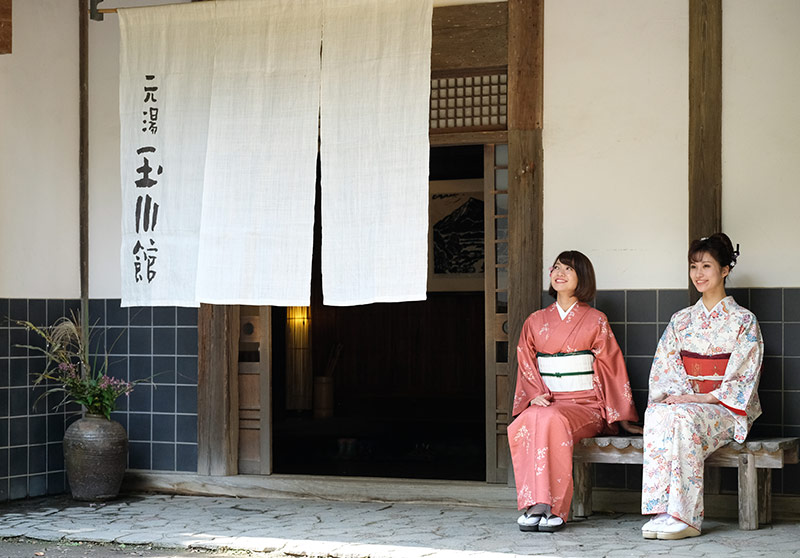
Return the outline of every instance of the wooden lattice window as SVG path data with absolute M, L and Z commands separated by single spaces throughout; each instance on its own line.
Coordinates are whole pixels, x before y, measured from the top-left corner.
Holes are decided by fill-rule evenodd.
M 12 49 L 12 0 L 0 0 L 0 54 L 6 54 L 11 53 Z
M 462 74 L 455 76 L 432 76 L 431 83 L 430 114 L 430 133 L 446 133 L 470 131 L 505 130 L 507 126 L 507 72 L 503 69 L 495 71 L 472 74 Z

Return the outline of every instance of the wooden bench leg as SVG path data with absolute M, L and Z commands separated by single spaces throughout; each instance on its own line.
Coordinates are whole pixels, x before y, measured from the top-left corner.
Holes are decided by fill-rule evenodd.
M 772 517 L 772 469 L 757 469 L 758 483 L 758 512 L 760 524 L 770 524 Z
M 758 529 L 759 510 L 758 509 L 758 490 L 757 473 L 754 457 L 748 454 L 740 454 L 738 457 L 738 490 L 739 512 L 739 527 L 743 530 L 754 530 Z
M 721 493 L 721 468 L 719 467 L 705 466 L 704 471 L 704 494 L 710 494 L 717 495 Z
M 572 515 L 575 517 L 586 517 L 590 515 L 592 511 L 592 474 L 592 463 L 573 462 L 573 479 L 574 489 L 572 503 Z

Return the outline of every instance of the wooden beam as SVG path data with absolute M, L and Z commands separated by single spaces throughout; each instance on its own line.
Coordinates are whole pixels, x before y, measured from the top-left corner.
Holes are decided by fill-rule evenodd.
M 708 236 L 722 230 L 721 197 L 722 193 L 721 174 L 722 61 L 722 0 L 689 0 L 689 147 L 688 159 L 689 213 L 689 240 Z M 697 294 L 690 281 L 689 288 L 693 300 L 697 300 Z
M 434 134 L 429 135 L 430 146 L 446 146 L 469 145 L 494 144 L 504 144 L 508 142 L 508 136 L 507 131 L 501 131 L 469 132 Z
M 364 477 L 343 477 L 275 474 L 267 476 L 259 475 L 241 475 L 229 477 L 206 477 L 185 473 L 130 470 L 124 477 L 122 491 L 127 494 L 148 493 L 214 496 L 304 499 L 310 498 L 334 501 L 347 501 L 428 504 L 450 506 L 464 505 L 507 510 L 516 497 L 516 490 L 506 486 L 474 481 L 452 481 L 413 479 L 388 479 Z M 593 507 L 599 510 L 638 514 L 641 510 L 641 490 L 594 488 L 592 492 Z M 737 494 L 705 495 L 705 517 L 735 519 L 738 513 Z M 796 495 L 775 496 L 773 503 L 773 518 L 796 523 L 800 500 Z
M 433 0 L 433 4 L 434 8 L 453 6 L 476 5 L 480 4 L 493 3 L 497 3 L 496 0 Z M 501 3 L 505 4 L 505 0 Z
M 505 2 L 477 4 L 435 8 L 433 12 L 432 29 L 431 71 L 485 68 L 507 65 L 508 54 L 507 45 L 508 10 Z
M 517 365 L 516 346 L 524 322 L 528 315 L 540 307 L 542 285 L 543 207 L 542 150 L 544 0 L 508 0 L 509 35 L 508 48 L 508 77 L 509 213 L 509 281 L 508 289 L 509 347 L 510 400 L 514 391 Z
M 10 54 L 12 51 L 12 0 L 0 0 L 0 54 Z
M 496 0 L 433 0 L 433 8 L 469 5 L 476 5 L 490 3 L 496 3 Z M 102 22 L 102 14 L 115 14 L 119 10 L 116 8 L 96 8 L 91 10 L 91 16 L 100 15 L 101 17 L 96 19 Z M 192 2 L 199 1 L 205 1 L 203 0 L 191 0 Z M 134 6 L 137 7 L 149 7 L 147 6 Z
M 199 361 L 198 382 L 198 475 L 235 475 L 238 471 L 238 376 L 239 306 L 226 306 L 201 304 L 198 316 Z

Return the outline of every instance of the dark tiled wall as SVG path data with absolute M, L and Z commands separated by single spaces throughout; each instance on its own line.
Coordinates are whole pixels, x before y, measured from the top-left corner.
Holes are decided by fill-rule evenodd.
M 184 471 L 193 472 L 197 470 L 197 389 L 198 363 L 197 310 L 192 308 L 154 307 L 120 308 L 118 299 L 90 300 L 89 317 L 98 334 L 93 340 L 97 353 L 109 352 L 109 374 L 132 381 L 142 381 L 128 398 L 120 398 L 117 411 L 111 416 L 127 429 L 129 440 L 129 468 L 162 471 Z
M 138 386 L 129 399 L 123 398 L 113 418 L 125 425 L 130 439 L 129 468 L 162 471 L 197 471 L 197 310 L 181 308 L 120 308 L 118 300 L 90 300 L 90 322 L 95 325 L 92 340 L 95 354 L 110 353 L 109 368 L 112 375 L 130 380 L 153 380 Z M 30 374 L 41 369 L 44 361 L 15 346 L 28 343 L 27 333 L 4 320 L 6 316 L 46 325 L 80 307 L 77 300 L 0 299 L 0 501 L 65 492 L 66 488 L 61 442 L 66 426 L 75 418 L 74 409 L 51 410 L 57 401 L 52 395 L 33 406 L 43 390 L 31 386 Z M 760 390 L 764 413 L 754 426 L 753 435 L 800 436 L 800 288 L 778 289 L 733 289 L 728 292 L 758 316 L 765 341 L 766 352 Z M 606 313 L 625 356 L 639 414 L 644 414 L 650 363 L 659 338 L 674 311 L 689 305 L 687 290 L 612 290 L 598 292 L 596 306 Z M 641 489 L 641 467 L 602 465 L 596 467 L 595 486 Z M 790 466 L 773 474 L 773 486 L 775 493 L 800 494 L 800 466 Z M 736 471 L 723 468 L 723 489 L 736 491 Z M 543 303 L 553 302 L 545 293 Z
M 162 471 L 197 471 L 197 309 L 171 307 L 145 308 L 120 308 L 120 300 L 90 300 L 91 350 L 97 366 L 103 361 L 97 355 L 108 353 L 109 375 L 131 381 L 144 380 L 131 395 L 118 399 L 118 410 L 111 416 L 127 429 L 129 440 L 129 468 Z M 44 359 L 16 346 L 30 343 L 27 332 L 4 319 L 27 320 L 39 325 L 51 324 L 81 307 L 78 300 L 0 299 L 0 500 L 61 493 L 67 489 L 64 470 L 62 441 L 65 428 L 77 417 L 75 408 L 52 410 L 60 398 L 53 394 L 35 404 L 43 389 L 32 385 L 31 375 L 44 367 Z
M 765 354 L 759 391 L 764 414 L 753 425 L 751 436 L 800 436 L 800 289 L 795 288 L 729 289 L 727 294 L 732 295 L 738 303 L 752 311 L 759 321 L 765 344 Z M 646 407 L 648 380 L 651 362 L 659 339 L 674 312 L 689 305 L 688 290 L 611 290 L 598 292 L 595 305 L 606 314 L 625 356 L 637 408 L 642 418 Z M 641 489 L 641 466 L 596 465 L 595 486 Z M 773 473 L 773 489 L 775 493 L 800 494 L 800 466 L 794 465 Z M 722 469 L 723 491 L 737 491 L 737 478 L 735 469 Z M 554 300 L 545 294 L 542 302 L 548 304 Z
M 65 479 L 61 441 L 68 422 L 68 410 L 63 408 L 56 412 L 45 411 L 59 401 L 57 394 L 38 400 L 44 389 L 32 387 L 29 374 L 39 368 L 44 359 L 28 356 L 28 350 L 16 346 L 30 344 L 25 329 L 11 327 L 6 317 L 17 320 L 26 320 L 41 324 L 48 323 L 79 307 L 79 302 L 72 300 L 40 300 L 0 299 L 0 501 L 41 495 L 62 493 L 65 489 Z

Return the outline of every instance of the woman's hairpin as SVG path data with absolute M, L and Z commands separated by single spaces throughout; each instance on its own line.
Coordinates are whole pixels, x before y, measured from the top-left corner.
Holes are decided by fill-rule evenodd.
M 736 248 L 733 252 L 731 261 L 729 265 L 732 269 L 736 264 L 738 258 L 740 254 L 739 245 L 737 242 Z

